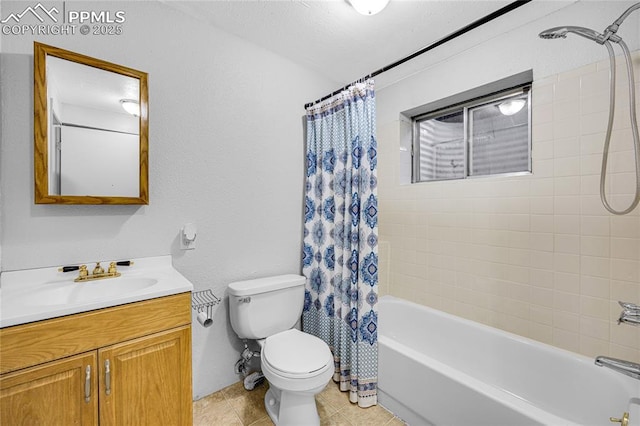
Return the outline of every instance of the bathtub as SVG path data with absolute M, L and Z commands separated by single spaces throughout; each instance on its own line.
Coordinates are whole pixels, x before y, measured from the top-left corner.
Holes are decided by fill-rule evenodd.
M 379 302 L 379 352 L 378 397 L 380 404 L 411 425 L 491 426 L 552 425 L 611 425 L 609 417 L 622 417 L 624 412 L 630 412 L 629 425 L 640 426 L 640 381 L 602 367 L 595 366 L 592 359 L 391 296 L 382 296 Z

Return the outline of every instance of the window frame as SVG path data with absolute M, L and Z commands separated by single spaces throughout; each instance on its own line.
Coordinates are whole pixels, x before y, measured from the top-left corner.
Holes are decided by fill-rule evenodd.
M 532 108 L 531 104 L 532 92 L 532 81 L 527 81 L 516 86 L 474 97 L 467 100 L 428 111 L 411 117 L 412 124 L 411 151 L 411 184 L 422 183 L 494 177 L 504 177 L 528 175 L 532 174 Z M 471 175 L 473 156 L 473 148 L 471 138 L 473 131 L 473 124 L 470 119 L 470 111 L 510 98 L 526 95 L 527 121 L 527 145 L 528 159 L 527 170 L 492 174 Z M 438 117 L 453 113 L 462 111 L 463 119 L 463 136 L 464 176 L 458 177 L 427 179 L 421 180 L 419 175 L 420 167 L 420 123 Z M 437 102 L 441 105 L 446 99 Z

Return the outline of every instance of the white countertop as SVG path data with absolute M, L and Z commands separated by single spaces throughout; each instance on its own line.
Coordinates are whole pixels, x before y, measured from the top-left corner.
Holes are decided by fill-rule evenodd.
M 54 267 L 4 272 L 0 275 L 0 328 L 6 327 L 119 305 L 165 296 L 192 291 L 194 285 L 173 268 L 170 255 L 163 256 L 131 259 L 135 263 L 131 266 L 119 266 L 120 277 L 103 279 L 78 283 L 72 282 L 78 275 L 78 271 L 66 272 L 58 272 L 58 267 Z M 101 266 L 107 270 L 110 261 L 101 262 Z M 87 264 L 90 274 L 95 264 Z M 86 298 L 86 293 L 85 289 L 90 289 L 90 296 Z

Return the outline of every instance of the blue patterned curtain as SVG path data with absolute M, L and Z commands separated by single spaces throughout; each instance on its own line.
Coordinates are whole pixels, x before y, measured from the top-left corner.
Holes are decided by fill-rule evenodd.
M 375 101 L 373 80 L 355 85 L 322 105 L 307 109 L 306 185 L 303 257 L 303 273 L 307 278 L 303 319 L 303 330 L 325 340 L 334 354 L 335 366 L 334 380 L 340 383 L 340 390 L 350 392 L 350 400 L 363 408 L 377 404 L 377 302 L 378 298 L 377 147 L 375 128 Z

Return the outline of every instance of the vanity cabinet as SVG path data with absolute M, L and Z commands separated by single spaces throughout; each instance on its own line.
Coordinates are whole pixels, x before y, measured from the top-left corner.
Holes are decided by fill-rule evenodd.
M 91 377 L 96 372 L 96 353 L 94 352 L 47 363 L 39 366 L 0 376 L 0 425 L 92 425 L 97 424 L 98 413 L 97 394 L 97 381 Z M 87 393 L 85 387 L 86 370 L 89 369 L 89 388 Z M 89 401 L 85 400 L 85 391 L 89 396 Z
M 0 329 L 0 425 L 21 425 L 191 425 L 192 419 L 190 293 L 175 295 L 22 325 Z

